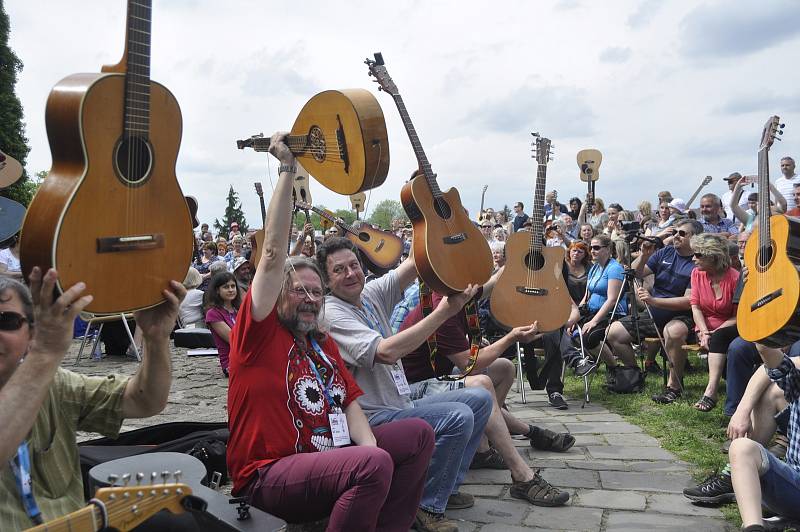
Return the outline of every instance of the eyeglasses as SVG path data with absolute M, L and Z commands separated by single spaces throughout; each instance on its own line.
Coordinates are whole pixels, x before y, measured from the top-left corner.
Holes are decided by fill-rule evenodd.
M 677 230 L 676 233 L 677 236 L 685 237 L 690 235 L 689 234 L 687 231 L 683 230 Z
M 482 225 L 481 228 L 484 229 L 490 229 L 493 227 L 490 225 Z
M 297 297 L 304 299 L 308 297 L 318 300 L 323 297 L 324 293 L 321 289 L 317 289 L 307 290 L 301 287 L 299 288 L 292 288 L 288 291 Z
M 15 331 L 20 329 L 24 323 L 28 321 L 24 315 L 11 311 L 0 311 L 0 331 Z
M 606 247 L 607 246 L 597 245 L 591 245 L 590 247 L 592 251 L 597 251 Z
M 693 255 L 696 258 L 701 259 L 705 257 L 706 255 L 702 253 L 698 252 L 694 252 Z

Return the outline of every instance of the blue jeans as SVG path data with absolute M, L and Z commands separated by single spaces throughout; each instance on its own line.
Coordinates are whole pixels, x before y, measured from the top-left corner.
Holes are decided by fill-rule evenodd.
M 762 446 L 760 446 L 762 458 L 762 464 L 759 470 L 759 474 L 762 493 L 762 503 L 779 515 L 796 519 L 800 518 L 800 472 L 780 460 Z
M 729 346 L 727 354 L 726 387 L 726 399 L 724 409 L 724 414 L 730 417 L 734 414 L 745 391 L 747 384 L 757 368 L 763 363 L 753 342 L 744 341 L 741 337 L 737 337 Z M 800 356 L 800 340 L 790 346 L 789 353 L 790 357 Z
M 420 507 L 430 512 L 439 514 L 444 513 L 450 495 L 456 493 L 469 467 L 492 409 L 492 401 L 490 393 L 482 388 L 465 388 L 458 390 L 447 391 L 413 401 L 415 407 L 403 410 L 382 410 L 371 415 L 369 422 L 374 426 L 405 418 L 421 418 L 433 427 L 435 435 L 435 448 L 430 464 Z

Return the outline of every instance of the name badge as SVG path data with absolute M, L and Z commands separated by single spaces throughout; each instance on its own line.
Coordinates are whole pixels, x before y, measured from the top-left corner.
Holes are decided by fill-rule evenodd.
M 391 374 L 399 394 L 402 395 L 411 395 L 411 390 L 407 380 L 404 372 L 399 365 L 395 364 L 391 370 Z
M 330 413 L 328 416 L 331 429 L 333 444 L 334 446 L 339 447 L 350 444 L 351 442 L 347 421 L 345 414 L 340 411 L 335 413 Z

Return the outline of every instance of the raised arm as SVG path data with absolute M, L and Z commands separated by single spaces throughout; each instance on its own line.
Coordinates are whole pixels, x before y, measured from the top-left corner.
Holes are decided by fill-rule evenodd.
M 788 209 L 787 203 L 785 198 L 775 186 L 771 180 L 769 184 L 770 193 L 774 199 L 778 209 L 780 213 L 785 213 Z
M 738 204 L 743 191 L 742 184 L 743 179 L 739 179 L 736 183 L 732 192 L 729 206 L 735 217 L 743 223 L 746 223 L 749 217 L 745 210 Z
M 291 195 L 296 167 L 295 157 L 284 142 L 287 133 L 276 133 L 271 138 L 269 151 L 281 162 L 278 180 L 269 204 L 265 226 L 265 236 L 262 254 L 251 285 L 251 311 L 254 321 L 260 321 L 267 317 L 274 308 L 281 289 L 283 278 L 282 274 L 286 259 L 286 236 L 289 232 L 292 221 L 291 202 Z

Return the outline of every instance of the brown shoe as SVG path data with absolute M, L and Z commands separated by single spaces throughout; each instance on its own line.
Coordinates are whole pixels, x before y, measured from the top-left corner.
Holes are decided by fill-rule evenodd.
M 490 447 L 488 451 L 482 452 L 476 452 L 469 468 L 473 470 L 482 469 L 488 469 L 505 470 L 509 468 L 504 461 L 504 459 L 496 449 Z
M 443 514 L 435 514 L 418 507 L 413 528 L 419 532 L 458 532 L 458 528 L 454 521 L 449 519 Z
M 474 506 L 475 502 L 474 496 L 468 493 L 458 492 L 454 494 L 451 494 L 446 505 L 446 509 L 450 510 L 463 509 L 469 508 Z
M 551 507 L 564 505 L 569 499 L 569 493 L 561 491 L 556 488 L 543 479 L 537 471 L 533 479 L 527 482 L 520 482 L 514 481 L 510 489 L 510 495 L 515 498 L 526 500 L 534 505 Z

